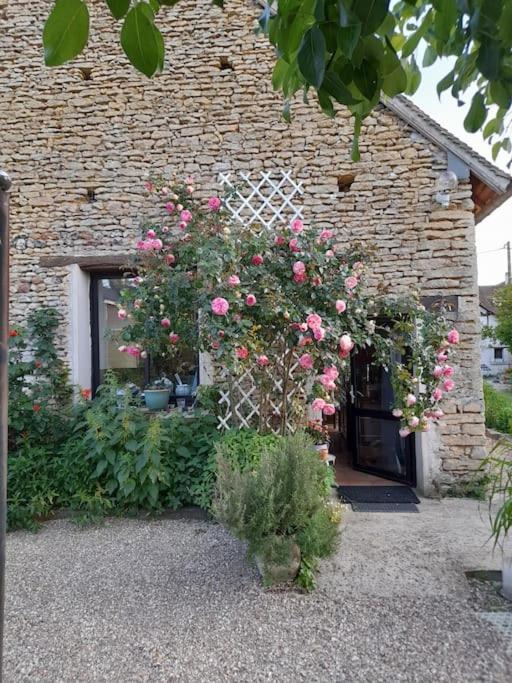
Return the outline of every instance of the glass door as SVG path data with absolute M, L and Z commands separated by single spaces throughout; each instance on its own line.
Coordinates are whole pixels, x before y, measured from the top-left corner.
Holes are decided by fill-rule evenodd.
M 389 376 L 383 367 L 373 364 L 373 354 L 371 349 L 363 349 L 352 359 L 352 387 L 349 402 L 349 442 L 353 455 L 353 465 L 355 469 L 414 486 L 416 482 L 414 439 L 413 434 L 404 439 L 399 436 L 400 421 L 392 415 L 393 401 L 393 391 Z

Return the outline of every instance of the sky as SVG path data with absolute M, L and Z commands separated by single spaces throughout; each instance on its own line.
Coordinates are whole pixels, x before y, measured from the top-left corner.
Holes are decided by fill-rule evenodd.
M 456 101 L 449 93 L 443 93 L 440 101 L 437 95 L 436 84 L 449 70 L 449 64 L 445 60 L 423 70 L 421 87 L 412 98 L 414 103 L 440 124 L 469 145 L 488 160 L 506 170 L 507 154 L 501 153 L 496 162 L 492 161 L 491 149 L 480 133 L 470 134 L 463 129 L 463 121 L 469 106 L 458 107 Z M 495 284 L 504 281 L 506 270 L 506 252 L 503 247 L 508 240 L 512 240 L 512 197 L 476 226 L 476 233 L 479 285 Z

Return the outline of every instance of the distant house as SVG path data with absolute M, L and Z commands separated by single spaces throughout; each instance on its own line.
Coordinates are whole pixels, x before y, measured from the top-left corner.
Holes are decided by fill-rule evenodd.
M 512 367 L 512 353 L 504 344 L 497 340 L 482 337 L 481 344 L 481 368 L 483 376 L 497 376 L 503 373 L 507 369 Z M 505 283 L 495 285 L 479 287 L 480 314 L 480 318 L 482 329 L 485 327 L 495 327 L 497 323 L 496 316 L 496 307 L 493 300 L 496 293 Z

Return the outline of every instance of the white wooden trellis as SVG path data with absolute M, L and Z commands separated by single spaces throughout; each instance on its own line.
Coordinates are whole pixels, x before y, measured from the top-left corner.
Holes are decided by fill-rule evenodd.
M 303 218 L 303 207 L 298 203 L 304 192 L 302 183 L 294 181 L 291 171 L 281 170 L 277 171 L 262 171 L 258 174 L 253 174 L 241 172 L 237 175 L 226 173 L 220 173 L 220 183 L 228 194 L 226 205 L 235 223 L 239 223 L 245 228 L 253 228 L 256 232 L 263 228 L 270 230 L 281 223 L 288 223 L 297 218 Z M 245 371 L 241 377 L 232 378 L 225 370 L 216 378 L 219 383 L 221 413 L 219 417 L 219 429 L 227 429 L 235 427 L 253 427 L 260 423 L 260 390 L 255 374 L 261 378 L 262 370 L 258 368 L 258 373 L 254 373 L 255 365 Z M 288 431 L 292 431 L 294 422 L 294 399 L 299 399 L 304 393 L 304 373 L 297 372 L 299 356 L 295 356 L 290 365 L 287 386 L 287 401 L 288 405 L 286 427 Z M 277 374 L 274 367 L 272 371 L 265 369 L 266 378 L 269 388 L 267 395 L 266 428 L 275 429 L 274 415 L 280 415 L 281 409 L 279 397 L 282 390 L 283 372 Z

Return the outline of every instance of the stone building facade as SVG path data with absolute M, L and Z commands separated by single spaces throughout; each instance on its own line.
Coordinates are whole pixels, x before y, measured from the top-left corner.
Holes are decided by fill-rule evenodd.
M 77 366 L 90 349 L 84 326 L 89 317 L 84 300 L 90 268 L 118 262 L 130 249 L 137 234 L 143 208 L 143 178 L 174 172 L 196 176 L 199 187 L 211 188 L 220 172 L 289 169 L 305 189 L 304 212 L 307 220 L 336 229 L 340 242 L 357 239 L 377 248 L 374 276 L 386 280 L 390 291 L 399 293 L 417 289 L 426 297 L 450 297 L 455 303 L 457 326 L 461 333 L 457 390 L 446 406 L 447 415 L 437 431 L 421 436 L 419 471 L 423 489 L 469 475 L 479 466 L 485 445 L 479 353 L 479 312 L 474 228 L 476 216 L 483 216 L 510 194 L 510 179 L 453 138 L 402 98 L 382 105 L 366 120 L 361 137 L 361 162 L 350 162 L 351 120 L 342 107 L 334 120 L 327 119 L 313 103 L 294 102 L 291 126 L 281 120 L 282 101 L 270 86 L 274 55 L 265 38 L 253 33 L 260 6 L 248 0 L 227 0 L 224 13 L 206 0 L 190 0 L 164 12 L 161 20 L 167 51 L 165 72 L 149 81 L 130 67 L 118 43 L 118 27 L 102 2 L 92 2 L 92 37 L 84 55 L 71 64 L 53 71 L 43 67 L 41 28 L 50 6 L 49 0 L 0 0 L 0 37 L 2 53 L 9 61 L 0 78 L 0 165 L 12 175 L 12 219 L 11 294 L 13 323 L 24 319 L 28 309 L 43 305 L 58 306 L 64 317 L 61 346 L 69 358 L 74 379 L 87 386 Z M 435 202 L 435 185 L 440 173 L 450 166 L 460 178 L 447 209 Z

